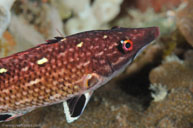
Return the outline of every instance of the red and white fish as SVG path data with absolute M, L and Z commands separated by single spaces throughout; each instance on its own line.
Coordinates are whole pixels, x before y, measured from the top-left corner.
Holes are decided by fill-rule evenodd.
M 130 64 L 140 51 L 159 35 L 159 30 L 157 27 L 141 28 L 126 28 L 116 27 L 109 30 L 97 30 L 84 32 L 66 37 L 57 37 L 52 40 L 48 40 L 47 43 L 39 45 L 26 51 L 20 52 L 4 58 L 0 58 L 0 121 L 8 121 L 33 110 L 36 108 L 63 102 L 64 112 L 66 116 L 67 122 L 72 122 L 78 118 L 84 110 L 94 90 L 106 83 L 125 69 Z

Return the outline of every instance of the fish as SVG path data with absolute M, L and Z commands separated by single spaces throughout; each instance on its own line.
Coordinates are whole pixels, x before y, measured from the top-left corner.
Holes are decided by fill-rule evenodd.
M 114 27 L 109 30 L 97 30 L 87 31 L 64 37 L 55 37 L 54 39 L 48 40 L 44 43 L 29 49 L 0 59 L 0 122 L 10 121 L 27 113 L 37 108 L 59 103 L 63 103 L 64 112 L 67 122 L 70 123 L 78 119 L 83 112 L 90 98 L 95 90 L 105 84 L 113 78 L 125 70 L 125 69 L 143 49 L 159 36 L 159 27 L 135 28 Z

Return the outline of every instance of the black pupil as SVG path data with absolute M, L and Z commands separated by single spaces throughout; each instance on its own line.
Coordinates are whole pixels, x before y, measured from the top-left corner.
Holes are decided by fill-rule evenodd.
M 130 48 L 131 44 L 130 43 L 126 43 L 125 47 L 126 45 L 126 48 Z

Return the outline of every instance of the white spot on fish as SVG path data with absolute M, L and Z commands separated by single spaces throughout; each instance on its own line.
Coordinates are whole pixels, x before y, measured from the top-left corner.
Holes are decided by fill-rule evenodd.
M 14 99 L 15 97 L 15 95 L 11 95 L 11 98 Z
M 137 31 L 137 29 L 134 29 L 135 34 Z
M 96 41 L 97 41 L 100 39 L 98 38 L 93 39 Z
M 6 89 L 2 90 L 2 92 L 7 93 L 9 93 L 9 89 Z
M 76 85 L 74 87 L 75 91 L 77 89 L 79 89 L 79 87 L 80 86 Z
M 60 41 L 65 41 L 67 39 L 65 38 L 64 38 Z
M 49 99 L 53 100 L 60 97 L 62 95 L 58 94 L 56 94 L 54 95 L 49 97 Z
M 72 68 L 71 70 L 73 73 L 76 72 L 76 68 Z
M 83 46 L 83 42 L 81 42 L 75 46 L 79 47 L 82 47 Z
M 89 56 L 92 54 L 90 52 L 86 52 L 86 56 L 90 57 Z
M 66 51 L 64 52 L 59 53 L 58 57 L 65 56 L 67 52 Z
M 90 64 L 90 61 L 88 61 L 84 63 L 83 66 L 86 66 Z
M 55 63 L 55 59 L 52 59 L 51 62 L 53 65 Z
M 117 54 L 117 51 L 113 51 L 112 54 L 113 55 Z
M 44 97 L 42 96 L 37 97 L 40 99 L 44 99 Z
M 30 62 L 29 65 L 33 67 L 34 65 L 34 63 Z
M 75 50 L 73 48 L 69 48 L 69 52 L 73 52 Z
M 92 44 L 90 47 L 91 50 L 94 48 Z
M 33 80 L 28 83 L 27 82 L 25 86 L 30 86 L 36 84 L 40 82 L 40 79 L 37 79 Z
M 25 67 L 20 70 L 24 71 L 27 71 L 28 69 L 28 67 Z
M 7 69 L 4 68 L 0 68 L 0 74 L 3 73 L 7 72 Z
M 136 36 L 134 36 L 133 35 L 132 40 L 135 40 L 136 38 Z
M 112 50 L 114 47 L 114 45 L 110 45 L 109 48 L 109 50 Z
M 69 62 L 73 62 L 75 60 L 73 58 L 69 58 Z
M 88 38 L 85 38 L 86 41 L 90 41 L 92 39 Z
M 100 64 L 105 64 L 105 61 L 106 60 L 102 59 L 98 62 L 100 62 Z
M 52 52 L 54 50 L 50 48 L 46 49 L 49 51 L 47 52 Z
M 97 46 L 94 46 L 94 49 L 99 49 L 99 45 L 95 45 Z
M 44 58 L 41 59 L 36 62 L 38 63 L 36 64 L 41 65 L 45 63 L 48 62 L 48 59 L 44 57 Z
M 101 56 L 105 53 L 102 51 L 100 52 L 95 54 L 96 57 Z
M 9 108 L 8 105 L 0 105 L 0 109 L 5 109 Z
M 0 96 L 0 101 L 3 102 L 5 100 L 1 97 Z
M 32 100 L 30 99 L 24 98 L 26 99 L 21 100 L 17 102 L 15 102 L 16 105 L 20 105 L 26 103 L 26 102 L 30 102 Z
M 105 39 L 109 36 L 106 35 L 104 35 L 103 38 Z
M 37 92 L 40 90 L 37 88 L 35 88 L 34 91 Z
M 27 92 L 23 91 L 23 94 L 24 96 L 27 95 Z
M 58 61 L 57 64 L 60 68 L 62 65 L 61 61 Z

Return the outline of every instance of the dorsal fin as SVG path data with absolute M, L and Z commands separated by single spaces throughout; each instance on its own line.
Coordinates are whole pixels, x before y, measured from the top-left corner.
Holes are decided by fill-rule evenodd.
M 49 44 L 56 43 L 65 38 L 63 37 L 54 37 L 54 39 L 47 40 L 45 41 Z
M 111 30 L 116 29 L 122 28 L 118 26 L 113 26 L 111 29 Z

